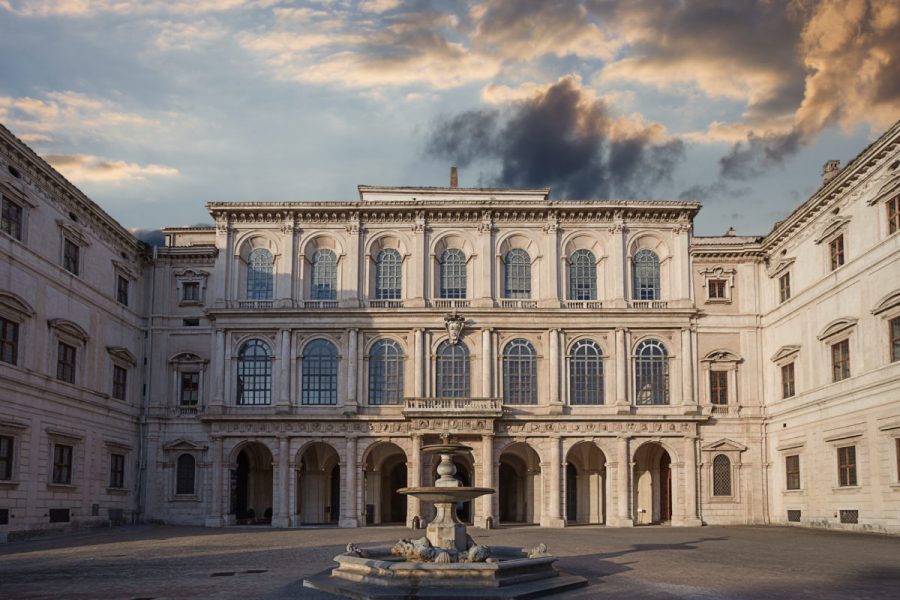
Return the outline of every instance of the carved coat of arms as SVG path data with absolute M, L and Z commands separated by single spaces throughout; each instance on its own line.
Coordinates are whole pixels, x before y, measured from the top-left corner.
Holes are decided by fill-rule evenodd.
M 444 319 L 445 326 L 447 330 L 450 344 L 455 345 L 459 340 L 465 324 L 465 318 L 455 311 L 454 312 L 445 314 Z

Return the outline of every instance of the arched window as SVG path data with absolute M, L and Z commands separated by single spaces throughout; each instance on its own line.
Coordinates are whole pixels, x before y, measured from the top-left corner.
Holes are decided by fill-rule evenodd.
M 633 300 L 660 300 L 660 262 L 658 256 L 653 251 L 646 249 L 640 249 L 633 257 Z
M 375 296 L 376 300 L 397 300 L 401 299 L 401 286 L 402 282 L 401 267 L 402 258 L 399 251 L 393 248 L 386 248 L 379 251 L 376 257 L 375 282 Z
M 336 255 L 331 249 L 319 249 L 314 253 L 312 261 L 310 297 L 314 300 L 332 300 L 336 299 Z
M 732 496 L 731 473 L 731 463 L 727 456 L 720 454 L 715 457 L 713 463 L 713 496 Z
M 637 348 L 635 359 L 635 375 L 636 405 L 660 405 L 669 404 L 669 378 L 667 354 L 665 347 L 659 342 L 655 340 L 644 340 Z
M 457 248 L 451 248 L 446 250 L 441 254 L 440 261 L 440 287 L 439 294 L 441 299 L 462 299 L 466 298 L 467 289 L 466 259 L 465 253 Z
M 178 495 L 191 495 L 195 494 L 195 460 L 193 456 L 189 454 L 182 454 L 177 458 L 176 469 L 176 489 L 175 493 Z
M 248 257 L 247 276 L 246 280 L 247 286 L 247 299 L 254 300 L 271 300 L 273 296 L 273 257 L 269 250 L 262 248 L 257 248 L 252 251 Z
M 373 405 L 401 404 L 403 389 L 403 353 L 399 344 L 395 340 L 383 339 L 373 345 L 369 353 L 369 360 L 368 403 Z
M 582 301 L 597 300 L 597 276 L 595 255 L 588 249 L 579 249 L 572 253 L 569 259 L 569 300 Z
M 302 360 L 302 371 L 301 402 L 305 405 L 335 405 L 337 397 L 337 348 L 330 342 L 323 339 L 317 339 L 308 344 L 304 350 Z
M 503 350 L 503 399 L 505 404 L 537 404 L 536 352 L 531 343 L 523 339 L 515 339 L 508 343 Z
M 467 346 L 461 342 L 454 344 L 444 341 L 438 346 L 435 363 L 436 369 L 435 377 L 436 397 L 470 397 L 470 358 Z
M 569 361 L 569 381 L 570 405 L 595 405 L 604 403 L 603 366 L 602 350 L 596 342 L 589 340 L 580 340 L 573 346 Z
M 504 258 L 504 297 L 512 299 L 529 299 L 531 296 L 531 260 L 529 254 L 524 249 L 514 248 L 508 252 Z
M 241 405 L 267 405 L 271 403 L 272 380 L 272 365 L 269 347 L 260 340 L 250 340 L 243 345 L 239 351 L 237 389 L 237 403 Z

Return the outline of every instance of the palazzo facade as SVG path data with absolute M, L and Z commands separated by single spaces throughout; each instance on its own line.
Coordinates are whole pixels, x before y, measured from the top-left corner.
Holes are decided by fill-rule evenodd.
M 683 201 L 551 200 L 548 189 L 483 189 L 445 188 L 359 186 L 359 200 L 346 202 L 210 203 L 214 226 L 165 229 L 165 247 L 145 248 L 4 129 L 1 178 L 4 226 L 0 242 L 0 314 L 4 333 L 0 370 L 0 451 L 1 532 L 51 527 L 50 508 L 84 524 L 116 517 L 213 526 L 240 524 L 368 526 L 391 522 L 424 527 L 433 507 L 395 493 L 396 488 L 433 483 L 436 463 L 420 449 L 448 432 L 474 450 L 456 466 L 464 484 L 496 488 L 497 493 L 458 507 L 462 518 L 478 526 L 603 524 L 612 526 L 786 523 L 900 533 L 900 125 L 896 125 L 846 166 L 827 165 L 822 188 L 765 236 L 696 237 L 691 231 L 700 203 Z

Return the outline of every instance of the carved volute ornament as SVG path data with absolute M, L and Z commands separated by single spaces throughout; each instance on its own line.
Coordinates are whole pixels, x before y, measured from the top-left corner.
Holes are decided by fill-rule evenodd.
M 454 310 L 454 313 L 448 313 L 444 315 L 444 321 L 448 334 L 450 344 L 454 345 L 458 342 L 465 324 L 465 318 Z

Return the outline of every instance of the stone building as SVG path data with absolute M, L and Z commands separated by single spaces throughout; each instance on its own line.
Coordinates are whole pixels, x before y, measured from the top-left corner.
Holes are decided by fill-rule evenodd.
M 460 517 L 479 526 L 505 525 L 786 523 L 899 532 L 900 511 L 900 123 L 844 167 L 828 165 L 821 189 L 764 237 L 692 235 L 696 202 L 550 199 L 547 190 L 436 188 L 359 186 L 359 200 L 348 202 L 210 203 L 214 226 L 166 229 L 166 244 L 150 253 L 4 129 L 2 161 L 3 226 L 0 272 L 3 324 L 13 323 L 20 360 L 0 362 L 4 437 L 12 476 L 0 481 L 0 508 L 9 507 L 8 531 L 48 526 L 47 507 L 66 507 L 79 523 L 119 508 L 138 518 L 178 523 L 366 526 L 387 523 L 423 524 L 431 507 L 394 493 L 399 487 L 432 483 L 436 465 L 419 450 L 447 430 L 474 449 L 457 467 L 464 483 L 497 488 L 498 493 L 460 507 Z M 92 270 L 67 276 L 66 250 L 44 242 L 77 226 Z M 84 354 L 76 384 L 58 381 L 63 358 L 41 359 L 62 335 Z M 77 461 L 66 489 L 54 482 L 57 444 L 71 447 Z M 30 235 L 7 232 L 7 202 L 20 208 Z M 125 455 L 121 489 L 113 484 L 115 455 Z M 117 301 L 118 277 L 129 281 L 127 307 Z

